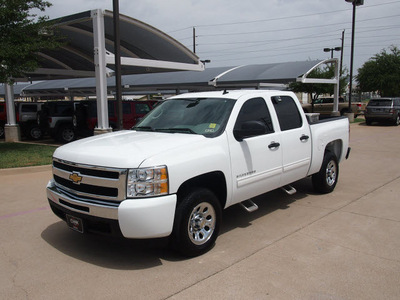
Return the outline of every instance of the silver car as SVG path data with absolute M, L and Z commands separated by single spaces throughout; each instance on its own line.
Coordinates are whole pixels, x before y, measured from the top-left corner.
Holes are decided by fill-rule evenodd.
M 396 126 L 400 125 L 400 98 L 380 98 L 378 99 L 374 99 L 370 100 L 366 108 L 365 112 L 365 116 L 366 124 L 370 125 L 374 122 L 389 122 Z

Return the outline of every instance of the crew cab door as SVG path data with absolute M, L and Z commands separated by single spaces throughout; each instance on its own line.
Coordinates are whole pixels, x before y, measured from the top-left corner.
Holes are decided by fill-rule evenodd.
M 268 108 L 267 104 L 264 98 L 258 97 L 247 100 L 242 106 L 235 120 L 235 124 L 228 135 L 230 152 L 231 156 L 233 196 L 232 202 L 237 203 L 279 187 L 282 171 L 282 153 L 280 132 L 276 132 L 271 118 L 270 111 L 273 107 Z M 255 130 L 255 128 L 264 128 L 264 130 Z
M 279 123 L 281 134 L 281 146 L 283 161 L 283 170 L 281 184 L 282 186 L 298 180 L 306 176 L 310 167 L 311 159 L 311 149 L 312 144 L 309 124 L 305 118 L 304 114 L 300 114 L 299 110 L 301 107 L 298 101 L 289 96 L 285 95 L 286 96 L 277 96 L 271 97 Z

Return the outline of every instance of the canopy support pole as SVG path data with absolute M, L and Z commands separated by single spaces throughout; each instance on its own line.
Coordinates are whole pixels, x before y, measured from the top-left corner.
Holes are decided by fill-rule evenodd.
M 109 124 L 108 113 L 107 90 L 106 65 L 105 31 L 104 22 L 104 14 L 102 10 L 96 9 L 91 12 L 93 21 L 94 47 L 94 60 L 95 64 L 96 84 L 97 110 L 98 123 L 95 129 L 95 134 L 99 134 L 111 131 Z
M 21 140 L 20 130 L 19 126 L 16 122 L 16 118 L 14 102 L 14 94 L 13 85 L 6 83 L 5 86 L 5 91 L 7 118 L 7 123 L 4 128 L 5 132 L 5 142 L 16 142 Z

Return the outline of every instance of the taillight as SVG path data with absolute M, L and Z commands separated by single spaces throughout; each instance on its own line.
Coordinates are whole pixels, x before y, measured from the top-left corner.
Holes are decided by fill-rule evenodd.
M 50 116 L 48 119 L 49 124 L 53 123 L 52 122 L 52 118 Z

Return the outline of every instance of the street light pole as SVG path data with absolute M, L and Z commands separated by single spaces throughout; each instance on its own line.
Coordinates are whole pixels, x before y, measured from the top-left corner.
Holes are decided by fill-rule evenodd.
M 362 5 L 364 4 L 364 0 L 344 0 L 347 2 L 351 2 L 353 6 L 352 25 L 352 32 L 351 49 L 350 68 L 350 72 L 349 91 L 349 104 L 348 108 L 349 112 L 352 112 L 351 107 L 352 94 L 353 70 L 354 51 L 354 47 L 355 27 L 356 7 L 357 6 Z
M 331 52 L 331 60 L 333 57 L 333 52 L 336 51 L 341 51 L 342 49 L 342 47 L 336 47 L 334 48 L 324 48 L 324 52 Z

